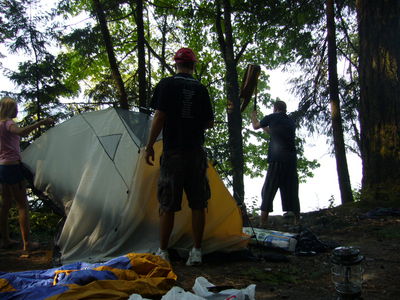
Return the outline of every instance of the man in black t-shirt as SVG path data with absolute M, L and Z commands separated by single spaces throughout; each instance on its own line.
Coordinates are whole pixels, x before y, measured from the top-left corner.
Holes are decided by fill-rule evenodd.
M 286 113 L 286 103 L 282 101 L 276 101 L 274 104 L 274 110 L 272 114 L 266 116 L 258 122 L 256 109 L 253 111 L 251 117 L 253 128 L 257 130 L 261 128 L 270 136 L 268 151 L 268 170 L 262 190 L 261 219 L 261 227 L 267 227 L 269 212 L 273 212 L 273 200 L 279 187 L 280 190 L 282 205 L 282 211 L 293 212 L 295 216 L 295 223 L 299 221 L 300 207 L 298 193 L 297 161 L 295 143 L 295 125 L 292 119 L 289 118 Z
M 156 86 L 151 105 L 155 112 L 146 149 L 145 159 L 148 164 L 153 165 L 154 159 L 154 151 L 153 146 L 161 130 L 163 135 L 163 148 L 160 177 L 158 183 L 158 197 L 160 204 L 160 248 L 156 253 L 168 261 L 168 242 L 173 229 L 175 212 L 180 211 L 183 191 L 185 191 L 192 214 L 192 226 L 194 245 L 189 254 L 187 265 L 193 265 L 200 264 L 202 259 L 201 252 L 201 246 L 205 223 L 205 211 L 210 194 L 210 189 L 206 175 L 207 163 L 206 155 L 203 149 L 205 129 L 212 127 L 214 116 L 208 91 L 199 81 L 193 78 L 196 56 L 190 48 L 180 48 L 174 56 L 177 74 L 161 80 Z

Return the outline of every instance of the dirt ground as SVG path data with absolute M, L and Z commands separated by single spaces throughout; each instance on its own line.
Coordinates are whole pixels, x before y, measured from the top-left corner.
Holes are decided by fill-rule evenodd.
M 256 299 L 336 299 L 335 293 L 330 274 L 331 265 L 330 260 L 331 250 L 308 256 L 301 256 L 265 248 L 251 246 L 248 253 L 251 257 L 217 256 L 205 256 L 203 265 L 195 267 L 186 267 L 183 259 L 172 259 L 172 266 L 178 277 L 177 285 L 188 291 L 192 289 L 196 278 L 201 276 L 217 286 L 227 286 L 240 289 L 252 284 L 256 284 Z M 353 207 L 341 207 L 302 214 L 301 224 L 302 228 L 308 228 L 321 241 L 332 246 L 336 245 L 357 247 L 365 257 L 363 264 L 364 268 L 362 299 L 370 300 L 389 299 L 400 299 L 400 215 L 391 213 L 387 210 L 367 210 Z M 20 257 L 23 253 L 16 249 L 0 250 L 0 272 L 11 272 L 27 270 L 52 268 L 52 243 L 43 243 L 41 249 L 31 253 L 29 257 Z M 288 220 L 279 216 L 271 217 L 271 229 L 287 232 L 293 232 L 301 228 L 289 225 Z M 251 225 L 257 226 L 255 219 Z M 374 211 L 375 215 L 365 214 Z

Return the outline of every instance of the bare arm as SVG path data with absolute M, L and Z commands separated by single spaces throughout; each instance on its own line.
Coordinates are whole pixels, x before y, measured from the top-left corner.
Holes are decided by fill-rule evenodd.
M 251 114 L 251 120 L 253 128 L 253 129 L 257 130 L 261 128 L 260 122 L 259 121 L 257 117 L 257 111 L 255 110 L 253 110 Z
M 145 152 L 145 157 L 147 164 L 152 165 L 154 165 L 154 151 L 153 147 L 156 140 L 159 135 L 160 134 L 165 122 L 166 117 L 166 113 L 162 111 L 156 109 L 155 114 L 151 126 L 149 138 L 147 144 L 145 148 L 146 154 Z
M 269 127 L 261 127 L 261 125 L 257 117 L 257 111 L 255 110 L 253 110 L 251 116 L 251 120 L 253 128 L 253 129 L 257 130 L 261 128 L 262 128 L 265 133 L 269 134 Z
M 13 124 L 9 127 L 9 131 L 14 134 L 21 136 L 26 136 L 35 129 L 40 127 L 42 125 L 49 125 L 54 123 L 54 120 L 50 118 L 46 118 L 35 123 L 34 124 L 23 127 L 19 127 L 18 125 L 14 124 Z

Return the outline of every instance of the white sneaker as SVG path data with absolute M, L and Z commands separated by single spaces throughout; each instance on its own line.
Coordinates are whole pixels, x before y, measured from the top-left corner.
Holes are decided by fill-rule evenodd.
M 160 256 L 163 259 L 168 262 L 170 262 L 169 258 L 169 254 L 167 250 L 163 250 L 159 248 L 155 254 L 156 255 Z
M 189 257 L 186 263 L 187 266 L 191 266 L 198 265 L 202 263 L 202 256 L 201 249 L 197 249 L 193 247 L 189 253 Z

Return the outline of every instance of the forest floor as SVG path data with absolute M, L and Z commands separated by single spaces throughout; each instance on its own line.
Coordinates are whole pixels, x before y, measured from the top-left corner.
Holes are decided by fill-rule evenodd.
M 233 256 L 218 257 L 214 256 L 206 256 L 202 265 L 194 267 L 186 267 L 184 259 L 172 259 L 173 270 L 178 276 L 177 285 L 191 292 L 195 279 L 201 276 L 206 278 L 211 283 L 218 286 L 227 286 L 239 289 L 244 288 L 251 284 L 256 284 L 256 299 L 294 299 L 298 300 L 319 299 L 336 299 L 334 288 L 331 278 L 331 249 L 308 256 L 302 256 L 266 248 L 249 246 L 251 256 L 233 259 Z M 364 272 L 362 290 L 362 299 L 368 300 L 391 299 L 400 299 L 400 219 L 399 210 L 381 209 L 368 210 L 360 208 L 355 204 L 348 207 L 340 207 L 321 210 L 302 214 L 301 228 L 307 228 L 322 242 L 330 245 L 349 246 L 357 247 L 365 258 L 363 262 Z M 22 252 L 16 249 L 0 250 L 0 272 L 14 272 L 19 271 L 52 268 L 52 242 L 42 242 L 40 250 L 34 251 L 27 257 L 21 257 Z M 286 232 L 293 232 L 300 229 L 291 226 L 286 219 L 281 216 L 271 216 L 271 229 Z M 254 219 L 253 226 L 257 223 Z

